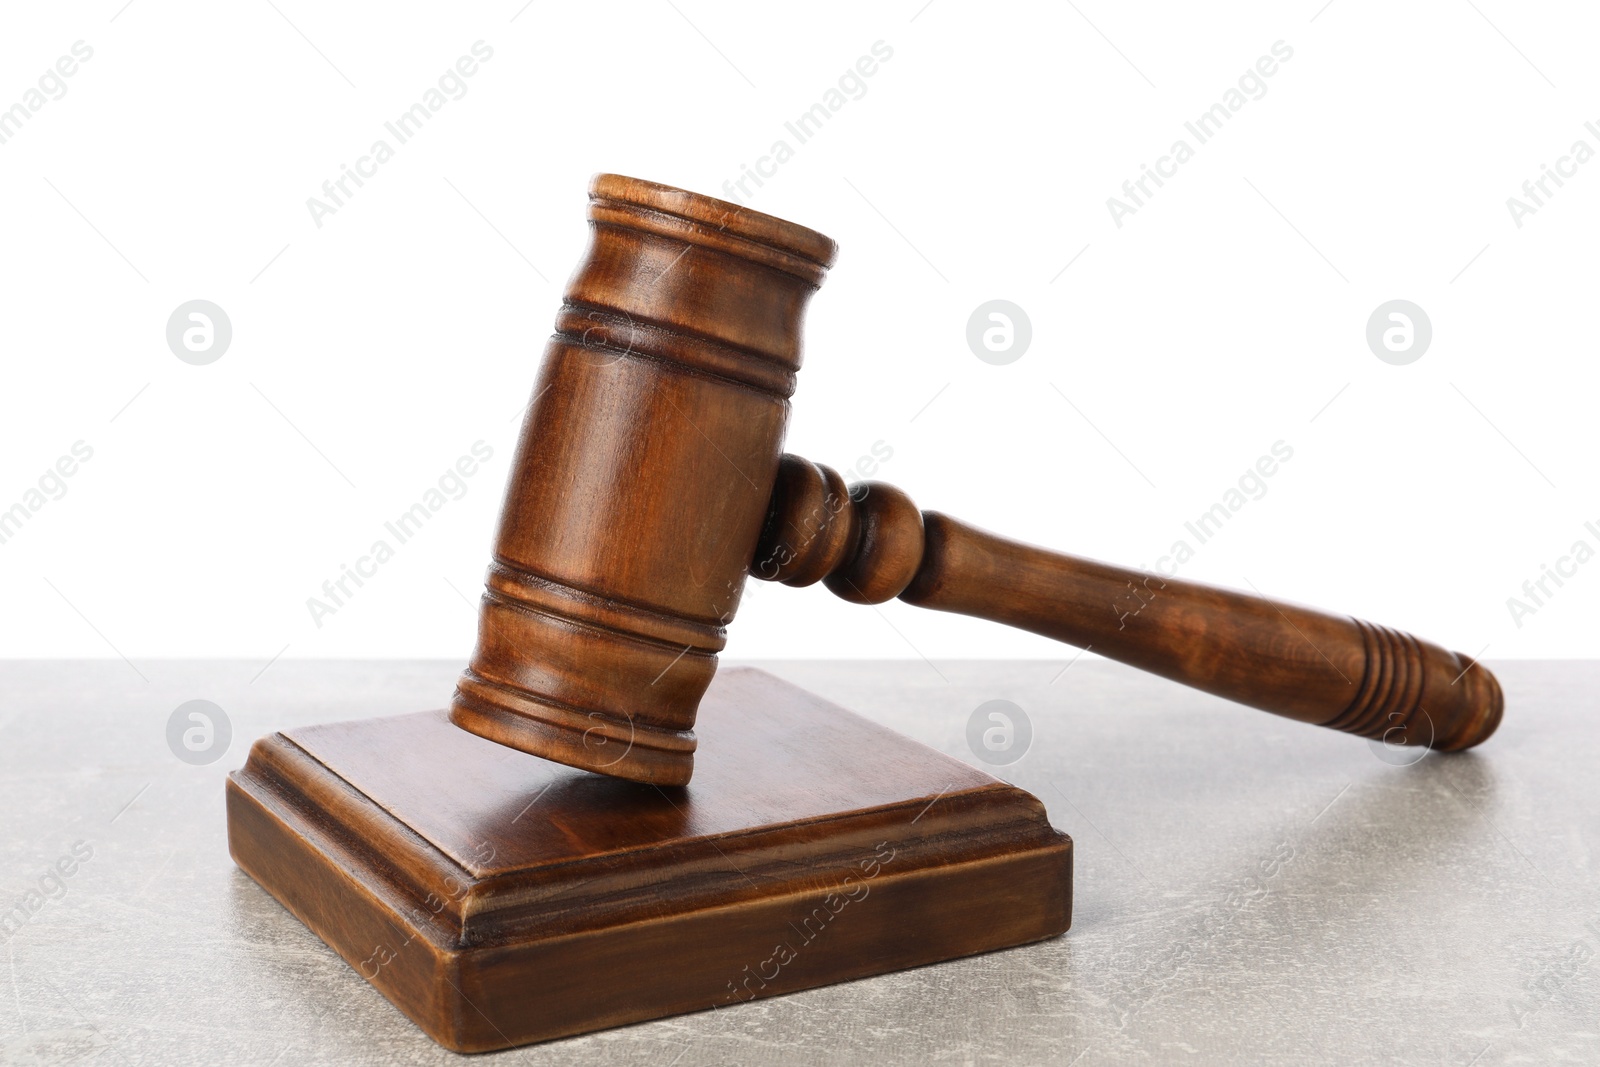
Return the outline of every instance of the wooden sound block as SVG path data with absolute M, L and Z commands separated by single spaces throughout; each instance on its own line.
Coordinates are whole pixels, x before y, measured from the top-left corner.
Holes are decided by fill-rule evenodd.
M 1051 827 L 1037 798 L 758 670 L 736 669 L 718 674 L 701 708 L 703 739 L 692 784 L 662 789 L 581 771 L 496 744 L 451 725 L 444 710 L 316 726 L 261 738 L 227 786 L 230 850 L 236 862 L 442 1046 L 461 1051 L 485 1051 L 798 990 L 1053 937 L 1070 925 L 1071 840 Z

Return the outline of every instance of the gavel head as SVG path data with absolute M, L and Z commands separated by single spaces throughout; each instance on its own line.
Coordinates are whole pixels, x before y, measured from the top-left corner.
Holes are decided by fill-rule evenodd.
M 600 174 L 589 185 L 591 244 L 568 285 L 524 421 L 481 605 L 477 646 L 452 700 L 454 724 L 511 747 L 578 767 L 659 785 L 684 785 L 692 774 L 695 716 L 738 604 L 774 487 L 801 350 L 803 312 L 837 253 L 834 241 L 814 231 L 722 201 L 631 178 Z

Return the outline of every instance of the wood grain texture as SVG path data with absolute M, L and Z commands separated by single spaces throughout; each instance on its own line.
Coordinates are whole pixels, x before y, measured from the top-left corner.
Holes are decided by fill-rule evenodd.
M 852 494 L 835 471 L 781 452 L 801 351 L 803 312 L 836 255 L 833 242 L 817 232 L 714 199 L 631 178 L 600 174 L 590 187 L 591 245 L 566 290 L 522 429 L 481 609 L 477 645 L 452 701 L 452 722 L 501 744 L 582 768 L 656 785 L 683 785 L 694 772 L 696 708 L 713 675 L 748 574 L 799 586 L 820 580 L 843 599 L 872 605 L 890 599 L 986 618 L 1062 640 L 1254 707 L 1372 738 L 1450 750 L 1478 745 L 1494 732 L 1504 709 L 1494 676 L 1470 659 L 1385 626 L 1051 552 L 1001 538 L 917 507 L 902 491 L 878 482 Z
M 801 318 L 836 251 L 832 240 L 803 227 L 682 190 L 614 175 L 599 175 L 589 187 L 591 244 L 567 289 L 522 428 L 480 614 L 478 644 L 453 700 L 456 724 L 512 747 L 636 781 L 681 786 L 692 775 L 696 705 L 711 679 L 738 603 L 777 470 L 800 354 Z
M 1036 798 L 758 671 L 727 671 L 713 682 L 702 707 L 706 759 L 692 786 L 660 788 L 574 770 L 460 731 L 440 711 L 310 727 L 262 738 L 228 784 L 229 848 L 237 862 L 439 1043 L 462 1052 L 495 1049 L 686 1011 L 695 1011 L 1055 936 L 1071 923 L 1071 841 L 1051 828 Z
M 1060 640 L 1220 696 L 1291 718 L 1377 739 L 1450 751 L 1478 745 L 1492 734 L 1501 720 L 1504 700 L 1494 675 L 1468 657 L 1399 631 L 1343 616 L 1053 552 L 987 533 L 936 512 L 920 512 L 900 489 L 878 482 L 863 483 L 846 492 L 836 471 L 786 454 L 752 574 L 798 586 L 821 580 L 846 600 L 873 604 L 897 597 L 911 604 L 984 618 Z

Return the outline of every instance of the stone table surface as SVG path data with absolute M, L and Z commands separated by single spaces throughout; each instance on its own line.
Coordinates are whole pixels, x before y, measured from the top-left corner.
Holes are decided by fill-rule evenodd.
M 1060 662 L 785 662 L 756 664 L 951 755 L 977 763 L 967 739 L 969 718 L 987 700 L 1011 700 L 1031 723 L 1031 743 L 1016 762 L 986 769 L 1036 794 L 1076 844 L 1074 924 L 1066 936 L 1033 946 L 483 1057 L 485 1064 L 798 1064 L 1403 1063 L 1454 1065 L 1600 1063 L 1600 718 L 1600 662 L 1496 663 L 1509 703 L 1501 732 L 1479 751 L 1453 756 L 1397 751 L 1239 707 L 1103 661 Z M 0 989 L 0 1063 L 188 1064 L 441 1063 L 454 1062 L 228 859 L 221 783 L 257 736 L 287 727 L 443 706 L 461 664 L 449 662 L 153 662 L 0 662 L 0 908 L 25 910 L 2 934 L 7 963 Z M 191 699 L 214 701 L 232 726 L 227 748 L 213 763 L 190 766 L 168 748 L 168 718 Z

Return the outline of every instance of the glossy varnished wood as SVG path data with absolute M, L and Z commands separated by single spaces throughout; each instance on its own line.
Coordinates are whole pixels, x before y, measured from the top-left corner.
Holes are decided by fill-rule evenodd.
M 800 356 L 802 313 L 836 253 L 832 240 L 803 227 L 681 190 L 615 175 L 599 175 L 590 186 L 591 244 L 566 291 L 529 405 L 496 539 L 472 662 L 459 684 L 452 711 L 456 724 L 499 742 L 571 764 L 657 785 L 684 784 L 692 774 L 695 712 L 735 613 L 775 478 Z
M 1498 726 L 1504 703 L 1492 674 L 1465 657 L 1385 626 L 1065 555 L 1000 538 L 917 506 L 899 489 L 876 482 L 852 495 L 835 471 L 780 452 L 800 356 L 803 314 L 835 255 L 834 243 L 820 233 L 728 203 L 636 179 L 601 174 L 590 187 L 591 246 L 568 286 L 527 415 L 495 546 L 474 655 L 452 702 L 454 723 L 522 751 L 640 782 L 684 784 L 694 771 L 696 706 L 714 672 L 748 572 L 797 586 L 820 580 L 845 600 L 871 604 L 893 599 L 998 621 L 1078 645 L 1210 692 L 1290 717 L 1392 742 L 1459 750 L 1483 742 Z
M 1050 937 L 1070 923 L 1071 841 L 1051 828 L 1036 798 L 755 670 L 719 675 L 705 697 L 703 763 L 691 786 L 660 788 L 574 770 L 457 730 L 440 711 L 311 727 L 263 738 L 228 785 L 229 845 L 235 861 L 442 1045 L 465 1051 L 499 1048 L 685 1011 L 695 1011 Z
M 1503 712 L 1503 696 L 1494 675 L 1470 658 L 1393 629 L 1330 613 L 1057 553 L 990 534 L 937 512 L 920 512 L 902 490 L 872 481 L 846 489 L 836 471 L 786 454 L 752 573 L 761 578 L 802 586 L 822 579 L 841 598 L 875 604 L 897 597 L 911 604 L 980 617 L 1048 636 L 1224 697 L 1295 719 L 1401 745 L 1460 750 L 1483 742 L 1495 731 Z

